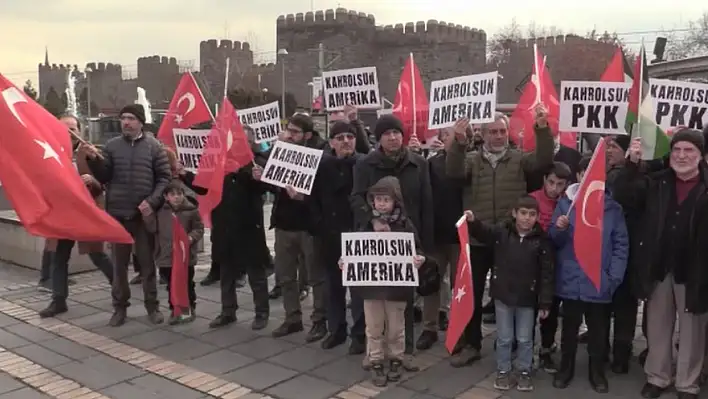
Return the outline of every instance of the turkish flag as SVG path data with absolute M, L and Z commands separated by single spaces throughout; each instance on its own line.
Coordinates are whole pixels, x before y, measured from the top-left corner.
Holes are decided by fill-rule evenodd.
M 434 136 L 434 132 L 429 132 L 427 128 L 428 124 L 429 106 L 427 92 L 423 84 L 420 73 L 411 53 L 404 67 L 398 86 L 392 113 L 402 122 L 404 129 L 404 145 L 415 134 L 422 141 Z
M 464 214 L 456 224 L 460 246 L 460 254 L 458 259 L 453 294 L 451 300 L 449 321 L 445 344 L 448 351 L 452 353 L 454 348 L 474 314 L 474 289 L 471 268 L 470 255 L 469 232 L 466 218 Z
M 172 233 L 173 237 L 172 258 L 172 265 L 170 287 L 170 298 L 173 308 L 174 314 L 178 316 L 181 315 L 183 310 L 191 308 L 188 295 L 188 271 L 190 256 L 190 242 L 188 236 L 176 215 L 172 213 Z
M 625 82 L 632 83 L 632 71 L 620 47 L 618 47 L 613 58 L 601 76 L 600 80 L 604 82 Z
M 40 105 L 31 99 L 4 77 L 0 75 L 0 158 L 0 176 L 5 192 L 24 227 L 31 234 L 41 237 L 82 241 L 105 241 L 119 243 L 133 243 L 132 237 L 116 220 L 98 208 L 72 163 L 72 149 L 70 135 L 66 127 Z
M 602 235 L 604 212 L 606 169 L 606 149 L 605 140 L 600 140 L 596 147 L 592 158 L 580 184 L 576 195 L 571 206 L 575 208 L 574 247 L 577 260 L 583 270 L 598 290 L 600 291 L 602 254 Z
M 249 142 L 236 111 L 230 101 L 225 97 L 222 102 L 216 121 L 207 138 L 206 144 L 200 159 L 199 166 L 194 182 L 196 186 L 208 189 L 207 195 L 199 196 L 199 211 L 206 226 L 211 228 L 211 212 L 221 202 L 223 191 L 224 178 L 226 174 L 236 172 L 242 167 L 252 162 L 254 158 Z
M 176 89 L 167 111 L 162 122 L 157 136 L 159 140 L 172 149 L 176 148 L 174 141 L 173 129 L 178 128 L 183 128 L 185 129 L 197 124 L 212 120 L 213 116 L 192 74 L 189 72 L 183 74 L 181 79 Z
M 560 109 L 558 96 L 550 74 L 544 62 L 544 56 L 539 49 L 536 53 L 536 60 L 533 64 L 531 78 L 525 85 L 518 103 L 512 114 L 510 130 L 510 137 L 516 144 L 522 144 L 523 151 L 528 152 L 535 150 L 535 107 L 542 102 L 548 110 L 548 122 L 552 132 L 556 136 L 558 132 Z M 560 136 L 560 144 L 572 148 L 577 148 L 577 140 L 576 133 L 563 132 Z M 523 132 L 523 141 L 520 140 Z M 535 70 L 538 65 L 539 71 Z

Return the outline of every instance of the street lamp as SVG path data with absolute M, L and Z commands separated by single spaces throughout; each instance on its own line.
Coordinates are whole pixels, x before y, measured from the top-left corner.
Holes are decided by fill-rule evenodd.
M 281 95 L 282 107 L 281 118 L 285 118 L 285 60 L 284 56 L 288 55 L 288 51 L 287 50 L 283 48 L 284 49 L 279 49 L 277 53 L 278 56 L 283 56 L 280 59 L 282 67 L 282 91 Z
M 310 89 L 309 91 L 310 93 L 310 112 L 313 113 L 314 111 L 313 107 L 314 99 L 314 83 L 312 82 L 308 82 L 308 85 Z

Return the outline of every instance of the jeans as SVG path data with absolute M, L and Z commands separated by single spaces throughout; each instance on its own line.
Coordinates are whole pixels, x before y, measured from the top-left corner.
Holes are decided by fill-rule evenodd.
M 510 307 L 498 300 L 495 300 L 496 323 L 497 329 L 497 341 L 496 350 L 497 370 L 500 372 L 510 372 L 512 369 L 512 345 L 515 338 L 518 344 L 516 360 L 516 370 L 522 372 L 530 372 L 532 368 L 534 340 L 533 342 L 536 310 L 531 307 Z
M 52 258 L 51 278 L 54 301 L 65 302 L 68 295 L 68 266 L 72 251 L 75 244 L 74 240 L 58 240 L 55 254 Z M 108 256 L 103 252 L 93 252 L 88 254 L 92 262 L 106 277 L 110 283 L 113 279 L 113 264 Z

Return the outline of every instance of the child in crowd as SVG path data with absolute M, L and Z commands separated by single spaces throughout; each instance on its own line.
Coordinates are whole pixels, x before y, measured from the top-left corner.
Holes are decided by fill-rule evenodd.
M 161 276 L 165 278 L 167 282 L 168 298 L 171 291 L 171 280 L 173 243 L 172 214 L 174 213 L 187 234 L 189 238 L 188 295 L 190 304 L 190 309 L 182 309 L 178 317 L 169 298 L 169 303 L 171 314 L 169 321 L 171 325 L 190 322 L 195 319 L 196 295 L 194 280 L 195 267 L 197 260 L 197 242 L 204 236 L 204 226 L 196 206 L 186 198 L 184 184 L 177 179 L 170 182 L 164 193 L 165 201 L 164 205 L 146 220 L 146 224 L 151 231 L 157 234 L 155 246 L 155 262 Z
M 367 354 L 363 364 L 370 365 L 373 384 L 380 387 L 386 386 L 388 381 L 394 382 L 400 380 L 405 348 L 404 314 L 406 303 L 414 294 L 414 287 L 396 286 L 359 286 L 349 288 L 364 300 L 364 311 L 366 326 Z M 368 190 L 368 200 L 376 217 L 365 231 L 389 232 L 416 232 L 416 243 L 419 242 L 415 227 L 406 215 L 399 181 L 396 177 L 389 176 L 381 179 Z M 426 260 L 420 253 L 419 245 L 416 245 L 418 254 L 414 259 L 415 266 L 419 268 Z M 388 374 L 383 368 L 387 352 L 390 362 Z M 340 269 L 344 263 L 340 258 Z
M 518 342 L 516 361 L 516 387 L 518 391 L 527 392 L 534 389 L 531 377 L 533 359 L 534 331 L 537 308 L 541 319 L 547 318 L 554 299 L 554 263 L 551 244 L 539 221 L 539 205 L 533 197 L 525 196 L 520 198 L 512 211 L 512 219 L 495 226 L 488 225 L 475 218 L 473 211 L 469 210 L 465 211 L 470 230 L 470 235 L 481 243 L 494 247 L 495 265 L 492 270 L 492 277 L 490 283 L 490 295 L 495 305 L 497 333 L 496 349 L 497 371 L 494 387 L 500 390 L 510 390 L 513 384 L 512 373 L 512 345 L 514 341 Z
M 561 341 L 561 362 L 559 371 L 555 375 L 553 384 L 557 388 L 567 388 L 574 376 L 576 355 L 578 343 L 578 332 L 584 316 L 588 328 L 589 380 L 594 390 L 599 393 L 608 393 L 608 384 L 604 370 L 607 351 L 610 316 L 609 307 L 616 289 L 623 281 L 627 264 L 629 244 L 623 209 L 606 191 L 604 195 L 604 214 L 602 228 L 602 249 L 601 282 L 599 290 L 595 287 L 578 262 L 574 247 L 575 214 L 577 207 L 570 208 L 579 188 L 579 182 L 568 187 L 564 196 L 558 203 L 549 232 L 556 249 L 556 294 L 563 302 L 563 311 Z M 577 180 L 582 182 L 582 178 L 590 163 L 590 158 L 586 157 L 581 160 Z
M 570 167 L 562 162 L 554 162 L 551 167 L 547 170 L 544 176 L 542 188 L 529 194 L 535 198 L 539 206 L 539 222 L 543 230 L 547 232 L 551 225 L 553 213 L 557 205 L 558 200 L 562 196 L 573 177 Z M 559 298 L 555 298 L 549 312 L 548 317 L 541 319 L 540 324 L 541 346 L 539 354 L 539 366 L 545 371 L 549 373 L 554 373 L 558 370 L 552 357 L 552 353 L 555 349 L 555 339 L 558 326 L 558 321 L 560 302 Z

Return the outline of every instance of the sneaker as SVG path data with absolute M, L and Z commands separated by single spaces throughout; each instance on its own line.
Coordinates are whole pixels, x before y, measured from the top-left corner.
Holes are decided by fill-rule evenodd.
M 215 319 L 210 322 L 209 327 L 213 329 L 223 327 L 236 322 L 237 320 L 236 315 L 232 313 L 233 314 L 220 313 Z
M 255 331 L 262 330 L 266 328 L 268 324 L 269 318 L 270 317 L 266 314 L 256 314 L 251 324 L 251 329 Z
M 164 321 L 164 315 L 158 310 L 154 310 L 152 311 L 148 311 L 148 319 L 152 324 L 157 325 L 162 324 Z
M 547 352 L 542 352 L 539 356 L 539 360 L 540 366 L 544 371 L 550 374 L 556 373 L 558 369 L 551 355 L 550 351 L 545 351 Z
M 529 372 L 521 372 L 517 380 L 516 389 L 521 392 L 529 392 L 534 390 L 534 386 Z
M 169 319 L 168 322 L 169 325 L 186 324 L 194 321 L 196 317 L 195 313 L 192 311 L 186 311 L 179 315 L 172 314 Z
M 379 387 L 384 387 L 387 385 L 388 379 L 384 369 L 383 365 L 379 363 L 371 365 L 371 380 L 373 385 Z
M 387 380 L 392 382 L 396 382 L 400 380 L 401 378 L 401 369 L 403 365 L 401 361 L 399 360 L 391 360 L 390 364 L 390 368 L 387 374 Z
M 510 376 L 508 372 L 498 372 L 497 376 L 494 382 L 494 388 L 498 390 L 507 391 L 511 389 L 511 380 Z

